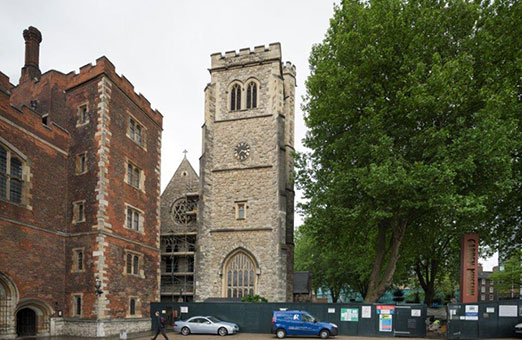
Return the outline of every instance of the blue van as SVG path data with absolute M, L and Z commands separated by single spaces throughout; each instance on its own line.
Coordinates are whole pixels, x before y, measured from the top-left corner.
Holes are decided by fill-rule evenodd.
M 302 336 L 305 335 L 313 335 L 318 336 L 323 339 L 327 339 L 330 336 L 336 336 L 338 333 L 338 326 L 332 323 L 320 322 L 307 312 L 305 311 L 287 310 L 285 311 L 274 311 L 272 319 L 272 333 L 276 335 L 280 339 L 281 339 L 288 335 Z

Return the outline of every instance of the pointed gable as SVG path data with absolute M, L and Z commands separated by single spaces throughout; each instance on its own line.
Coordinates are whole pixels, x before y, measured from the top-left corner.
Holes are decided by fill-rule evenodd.
M 193 200 L 194 196 L 198 196 L 199 186 L 199 177 L 186 157 L 184 157 L 161 196 L 161 234 L 165 233 L 181 231 L 186 231 L 185 226 L 177 222 L 176 218 L 173 217 L 173 205 L 179 200 L 183 198 L 188 198 Z M 193 227 L 195 230 L 195 222 Z

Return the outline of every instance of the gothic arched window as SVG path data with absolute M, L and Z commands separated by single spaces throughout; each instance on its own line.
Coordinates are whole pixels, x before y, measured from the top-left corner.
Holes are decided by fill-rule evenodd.
M 236 84 L 232 86 L 230 98 L 230 110 L 233 111 L 237 111 L 241 109 L 241 86 L 238 84 Z
M 247 109 L 257 108 L 257 84 L 254 82 L 250 82 L 247 87 L 247 99 L 246 97 L 247 105 Z
M 254 295 L 256 288 L 256 267 L 252 258 L 246 253 L 242 251 L 238 251 L 232 255 L 226 262 L 225 271 L 225 296 L 229 298 L 241 298 L 248 295 Z

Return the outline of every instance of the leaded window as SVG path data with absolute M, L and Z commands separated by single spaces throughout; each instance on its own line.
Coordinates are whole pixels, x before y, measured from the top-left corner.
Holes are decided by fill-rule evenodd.
M 126 259 L 126 270 L 127 274 L 132 274 L 132 267 L 133 255 L 131 254 L 127 254 Z
M 85 201 L 75 201 L 77 202 L 73 202 L 73 223 L 77 223 L 85 221 Z
M 237 111 L 241 109 L 241 86 L 238 84 L 234 84 L 231 90 L 230 101 L 230 110 L 233 111 Z
M 6 199 L 7 193 L 7 176 L 8 178 L 7 169 L 7 151 L 1 147 L 0 148 L 0 198 Z
M 83 250 L 79 250 L 77 254 L 77 267 L 79 271 L 83 270 Z
M 87 153 L 85 152 L 76 156 L 75 173 L 76 174 L 78 175 L 87 172 Z
M 141 124 L 140 124 L 135 120 L 131 118 L 129 120 L 129 137 L 140 146 L 143 146 L 143 128 Z
M 21 160 L 13 155 L 12 153 L 0 146 L 0 198 L 8 200 L 15 203 L 22 203 L 23 187 L 23 164 Z
M 140 265 L 139 260 L 140 262 L 139 256 L 135 254 L 131 253 L 127 253 L 126 256 L 126 273 L 129 274 L 135 275 L 139 275 L 139 271 Z
M 251 257 L 244 252 L 240 251 L 233 255 L 227 262 L 226 267 L 226 280 L 225 284 L 226 290 L 226 297 L 231 298 L 241 298 L 248 295 L 253 295 L 255 291 L 256 278 L 255 275 L 256 270 L 255 265 Z
M 140 222 L 141 213 L 137 210 L 133 208 L 129 207 L 127 207 L 126 226 L 129 230 L 130 229 L 137 231 L 140 231 L 141 227 Z
M 247 109 L 257 108 L 257 84 L 254 82 L 250 82 L 248 86 L 247 87 Z
M 138 275 L 139 273 L 139 259 L 137 255 L 134 255 L 133 258 L 133 274 Z
M 85 124 L 89 122 L 88 110 L 88 106 L 87 104 L 83 104 L 78 107 L 78 119 L 77 124 L 80 125 Z

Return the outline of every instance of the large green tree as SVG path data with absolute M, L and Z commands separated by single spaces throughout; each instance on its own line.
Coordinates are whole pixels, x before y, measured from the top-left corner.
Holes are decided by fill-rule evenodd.
M 352 267 L 369 273 L 366 301 L 375 302 L 393 282 L 401 252 L 401 245 L 407 234 L 422 239 L 437 221 L 446 221 L 439 228 L 453 230 L 456 222 L 466 230 L 489 224 L 494 212 L 515 188 L 514 160 L 520 145 L 520 52 L 520 45 L 498 43 L 511 37 L 512 32 L 501 32 L 490 23 L 501 22 L 510 11 L 497 9 L 506 8 L 520 12 L 519 1 L 502 0 L 492 4 L 456 0 L 380 0 L 368 1 L 346 0 L 336 7 L 325 40 L 313 48 L 310 58 L 311 74 L 306 83 L 307 93 L 303 107 L 308 131 L 303 143 L 311 150 L 299 156 L 297 180 L 306 201 L 301 208 L 312 227 L 310 233 L 326 247 L 342 238 L 343 249 Z M 516 75 L 501 77 L 497 63 L 501 54 Z M 510 17 L 510 23 L 521 26 L 520 17 Z M 500 47 L 510 51 L 491 51 L 491 47 Z
M 499 270 L 493 272 L 489 277 L 494 282 L 495 288 L 499 296 L 503 298 L 512 298 L 518 296 L 522 287 L 522 249 L 519 248 L 515 250 Z
M 339 300 L 341 292 L 349 288 L 350 274 L 350 268 L 346 256 L 341 252 L 337 251 L 339 244 L 329 246 L 325 247 L 320 244 L 307 232 L 308 228 L 306 224 L 300 227 L 296 233 L 295 242 L 295 269 L 301 271 L 310 271 L 312 279 L 312 287 L 315 291 L 320 288 L 323 292 L 329 291 L 331 295 L 333 304 Z

